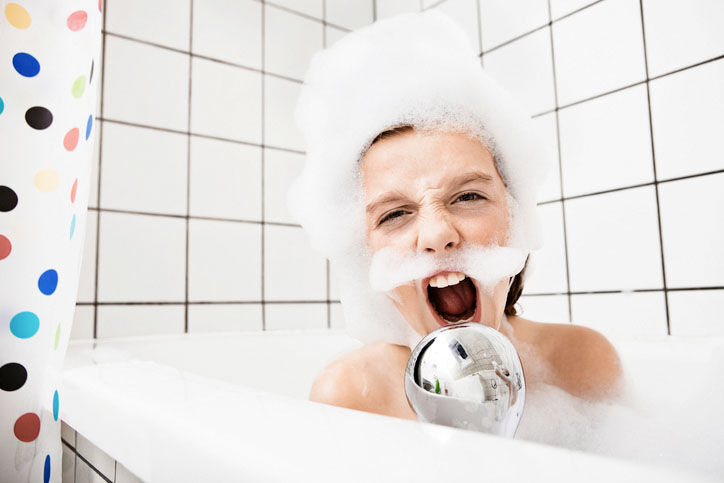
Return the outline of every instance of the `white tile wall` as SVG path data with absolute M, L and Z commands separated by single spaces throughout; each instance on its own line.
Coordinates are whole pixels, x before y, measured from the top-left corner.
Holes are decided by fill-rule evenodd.
M 192 46 L 192 51 L 197 54 L 222 60 L 258 69 L 261 69 L 261 53 L 262 31 L 261 26 L 262 6 L 261 2 L 254 0 L 203 0 L 194 2 Z
M 318 19 L 323 19 L 323 0 L 272 0 L 266 3 L 282 6 L 300 13 L 312 16 Z
M 81 266 L 81 271 L 79 279 L 78 295 L 77 298 L 78 302 L 93 302 L 95 295 L 96 250 L 97 244 L 96 233 L 97 235 L 97 220 L 98 212 L 95 210 L 89 210 L 86 216 L 86 231 Z
M 264 172 L 264 201 L 265 217 L 267 221 L 286 223 L 297 223 L 288 211 L 287 204 L 287 192 L 294 179 L 299 175 L 303 168 L 305 159 L 303 154 L 274 149 L 265 149 Z
M 544 28 L 482 56 L 485 70 L 511 91 L 514 96 L 521 101 L 529 113 L 533 115 L 553 109 L 555 105 L 554 89 L 550 37 L 550 28 Z
M 330 306 L 330 328 L 335 329 L 344 329 L 346 326 L 343 309 L 341 303 L 331 303 Z
M 724 290 L 699 290 L 695 291 L 675 291 L 669 292 L 669 306 L 671 330 L 671 335 L 684 336 L 724 336 L 724 297 Z
M 376 3 L 376 19 L 382 19 L 403 13 L 417 12 L 421 10 L 419 0 L 374 0 Z
M 602 0 L 550 0 L 551 15 L 554 20 L 575 11 L 584 8 Z
M 722 86 L 724 79 L 724 59 L 706 64 L 654 80 L 650 85 L 652 122 L 658 179 L 663 179 L 716 170 L 724 169 L 724 147 L 721 142 L 721 134 L 724 130 L 724 90 Z
M 486 51 L 523 34 L 527 33 L 548 23 L 549 21 L 548 4 L 547 0 L 521 0 L 514 2 L 506 0 L 480 0 L 480 14 L 482 34 L 483 51 Z
M 719 0 L 698 0 L 682 3 L 675 0 L 642 0 L 644 18 L 649 74 L 652 77 L 715 57 L 720 56 L 724 53 L 724 3 Z
M 639 4 L 639 0 L 605 0 L 553 24 L 553 36 L 559 105 L 564 105 L 644 80 L 645 76 L 645 68 Z
M 530 295 L 522 295 L 517 305 L 519 309 L 518 315 L 524 318 L 539 322 L 558 323 L 565 323 L 569 321 L 568 298 L 566 295 L 544 295 L 540 296 Z
M 329 26 L 325 26 L 325 33 L 326 37 L 325 42 L 325 46 L 329 47 L 335 43 L 343 37 L 348 33 L 346 30 L 342 30 L 335 27 Z
M 187 131 L 188 109 L 188 81 L 189 59 L 188 55 L 165 49 L 107 35 L 105 41 L 106 53 L 103 94 L 103 117 L 110 119 L 183 131 Z
M 193 333 L 239 331 L 252 330 L 262 330 L 262 306 L 259 302 L 255 304 L 193 304 L 189 305 L 188 317 L 189 317 L 189 332 Z
M 460 25 L 466 33 L 472 49 L 476 52 L 481 52 L 480 41 L 480 34 L 478 9 L 477 0 L 447 0 L 435 7 L 447 15 Z
M 645 84 L 627 89 L 563 109 L 559 113 L 559 125 L 561 136 L 561 152 L 563 192 L 566 197 L 654 181 L 647 95 Z
M 190 140 L 190 148 L 189 215 L 196 216 L 261 221 L 261 147 L 193 136 Z
M 189 246 L 188 295 L 189 301 L 261 301 L 261 225 L 226 221 L 191 219 L 189 223 Z
M 189 44 L 189 32 L 191 9 L 191 0 L 157 0 L 150 2 L 143 0 L 104 1 L 106 8 L 106 29 L 110 32 L 148 41 L 177 49 L 186 50 Z
M 373 22 L 373 0 L 360 0 L 353 2 L 346 0 L 325 0 L 326 4 L 326 21 L 340 27 L 353 30 L 364 26 Z
M 320 303 L 292 304 L 280 304 L 270 303 L 265 305 L 266 317 L 266 330 L 317 328 L 318 329 L 327 328 L 327 304 Z
M 571 291 L 581 291 L 636 289 L 654 289 L 663 287 L 655 195 L 653 186 L 637 188 L 570 200 L 565 203 Z
M 264 130 L 264 144 L 282 148 L 304 150 L 304 141 L 300 131 L 296 127 L 293 116 L 294 110 L 301 86 L 300 83 L 274 77 L 268 76 L 265 79 Z
M 102 305 L 98 307 L 97 338 L 169 334 L 178 334 L 184 332 L 184 314 L 185 310 L 183 304 L 170 304 L 166 305 Z
M 262 77 L 260 73 L 200 58 L 194 58 L 192 68 L 191 117 L 191 132 L 195 133 L 259 144 L 261 140 L 261 87 Z
M 663 183 L 659 186 L 663 243 L 665 259 L 667 286 L 674 288 L 712 286 L 724 286 L 724 230 L 722 230 L 722 214 L 721 209 L 724 204 L 724 172 L 713 175 Z
M 297 79 L 303 79 L 309 61 L 314 53 L 323 48 L 323 27 L 321 23 L 266 4 L 265 9 L 265 26 L 264 41 L 265 69 L 269 72 Z M 290 41 L 290 32 L 294 32 L 293 41 Z
M 561 185 L 558 158 L 558 131 L 556 123 L 556 114 L 553 112 L 534 118 L 534 124 L 539 131 L 542 141 L 545 142 L 552 161 L 547 172 L 546 177 L 541 186 L 538 195 L 539 202 L 561 199 Z
M 566 262 L 565 258 L 562 208 L 560 202 L 538 206 L 544 232 L 544 245 L 542 249 L 534 253 L 532 257 L 535 261 L 531 263 L 531 270 L 530 275 L 525 284 L 525 293 L 554 293 L 567 292 Z
M 667 335 L 665 304 L 663 292 L 642 292 L 636 293 L 627 293 L 603 294 L 577 294 L 571 296 L 572 323 L 592 328 L 607 336 L 620 337 L 647 335 Z

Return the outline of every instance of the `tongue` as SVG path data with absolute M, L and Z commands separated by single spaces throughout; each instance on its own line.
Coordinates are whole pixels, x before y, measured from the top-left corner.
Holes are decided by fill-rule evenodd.
M 474 286 L 468 279 L 464 279 L 463 281 L 455 285 L 436 289 L 431 289 L 430 294 L 431 301 L 441 315 L 462 315 L 474 302 Z

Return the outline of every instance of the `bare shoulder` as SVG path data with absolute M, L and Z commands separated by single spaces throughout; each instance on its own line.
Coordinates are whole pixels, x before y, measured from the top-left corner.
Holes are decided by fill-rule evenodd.
M 404 372 L 404 365 L 409 355 L 409 348 L 405 357 L 405 348 L 381 342 L 375 342 L 352 351 L 335 360 L 323 369 L 312 385 L 309 396 L 310 400 L 326 404 L 382 414 L 389 414 L 395 406 L 394 402 L 401 385 L 395 382 L 401 382 Z
M 555 372 L 557 385 L 573 395 L 590 399 L 598 399 L 615 397 L 621 389 L 622 371 L 621 363 L 616 349 L 606 337 L 596 330 L 572 324 L 539 323 L 520 319 L 526 327 L 531 337 Z

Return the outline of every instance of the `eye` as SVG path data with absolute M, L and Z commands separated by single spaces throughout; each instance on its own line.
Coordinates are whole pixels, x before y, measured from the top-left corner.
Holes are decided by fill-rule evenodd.
M 473 192 L 467 192 L 462 194 L 456 198 L 456 201 L 473 201 L 477 199 L 486 199 L 485 197 L 477 193 Z
M 397 218 L 403 214 L 404 214 L 404 211 L 400 210 L 396 210 L 384 216 L 380 221 L 378 225 L 380 225 L 391 219 Z

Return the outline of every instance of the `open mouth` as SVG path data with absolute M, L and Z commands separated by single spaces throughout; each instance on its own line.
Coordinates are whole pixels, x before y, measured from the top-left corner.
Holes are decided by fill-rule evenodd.
M 477 288 L 472 280 L 461 272 L 443 272 L 422 280 L 426 290 L 428 303 L 438 323 L 442 326 L 455 322 L 467 321 L 474 317 L 479 317 Z

